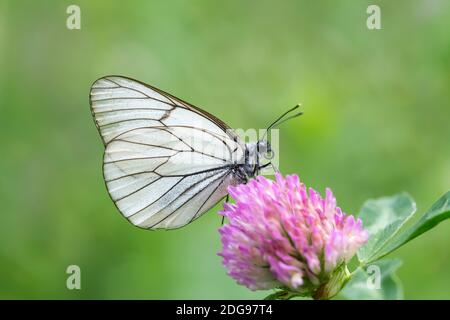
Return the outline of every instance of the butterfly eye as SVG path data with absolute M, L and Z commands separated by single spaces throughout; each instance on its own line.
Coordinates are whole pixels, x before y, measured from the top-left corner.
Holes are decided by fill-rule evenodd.
M 264 153 L 264 158 L 268 160 L 272 160 L 274 157 L 274 152 L 272 150 L 268 150 L 268 151 Z

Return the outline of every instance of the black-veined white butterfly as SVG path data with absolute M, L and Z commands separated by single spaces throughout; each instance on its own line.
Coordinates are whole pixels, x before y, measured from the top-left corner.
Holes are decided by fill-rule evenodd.
M 107 76 L 94 81 L 90 93 L 90 104 L 93 117 L 105 146 L 103 162 L 103 173 L 108 192 L 121 214 L 136 226 L 147 229 L 172 229 L 181 227 L 196 219 L 226 196 L 228 186 L 246 182 L 259 173 L 261 169 L 271 163 L 262 164 L 264 154 L 272 152 L 269 142 L 263 138 L 257 142 L 243 143 L 228 125 L 209 113 L 150 85 L 123 76 Z M 270 127 L 281 122 L 284 116 L 299 106 L 296 106 L 277 119 Z

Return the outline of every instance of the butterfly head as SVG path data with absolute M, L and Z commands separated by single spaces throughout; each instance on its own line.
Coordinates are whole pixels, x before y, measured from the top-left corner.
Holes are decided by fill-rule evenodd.
M 270 165 L 276 170 L 274 165 L 271 160 L 273 159 L 275 155 L 273 151 L 270 143 L 266 137 L 268 137 L 268 132 L 272 129 L 278 126 L 284 122 L 302 115 L 302 112 L 298 112 L 292 115 L 292 112 L 296 110 L 301 106 L 298 103 L 296 106 L 290 109 L 277 118 L 273 123 L 269 125 L 264 134 L 262 138 L 258 142 L 248 143 L 246 145 L 246 149 L 245 153 L 243 171 L 246 177 L 247 178 L 251 178 L 259 174 L 261 170 Z
M 270 144 L 267 140 L 263 139 L 256 142 L 246 143 L 245 153 L 244 164 L 242 168 L 246 179 L 251 178 L 259 174 L 260 170 L 270 164 L 270 160 L 273 159 L 274 154 Z

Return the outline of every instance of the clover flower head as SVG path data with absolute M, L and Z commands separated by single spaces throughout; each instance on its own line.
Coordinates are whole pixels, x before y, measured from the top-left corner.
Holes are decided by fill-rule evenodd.
M 336 204 L 336 200 L 330 189 L 326 189 L 325 199 L 312 188 L 308 190 L 295 174 L 284 177 L 277 173 L 276 180 L 272 181 L 260 176 L 244 184 L 229 187 L 229 193 L 235 200 L 235 204 L 225 203 L 224 210 L 219 213 L 228 218 L 229 222 L 220 228 L 223 249 L 219 254 L 222 258 L 229 275 L 239 283 L 253 290 L 279 288 L 286 288 L 290 291 L 312 295 L 320 291 L 328 296 L 337 289 L 327 288 L 328 292 L 324 293 L 324 285 L 337 282 L 332 278 L 343 274 L 337 270 L 346 270 L 346 265 L 356 252 L 368 239 L 368 232 L 363 229 L 362 221 L 344 213 Z

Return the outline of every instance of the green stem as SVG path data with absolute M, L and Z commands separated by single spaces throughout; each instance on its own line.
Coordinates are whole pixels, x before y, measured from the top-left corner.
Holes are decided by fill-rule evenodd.
M 281 290 L 273 293 L 264 298 L 264 300 L 289 300 L 297 296 L 300 296 L 300 294 L 291 292 L 286 290 Z

